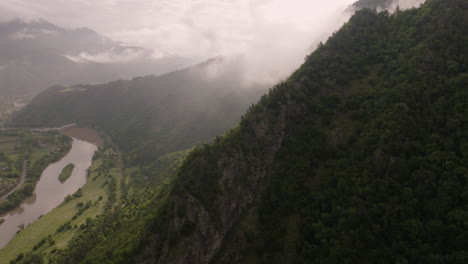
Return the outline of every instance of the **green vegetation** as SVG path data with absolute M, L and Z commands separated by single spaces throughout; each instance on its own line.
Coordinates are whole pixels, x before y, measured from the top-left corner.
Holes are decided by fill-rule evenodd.
M 181 164 L 174 178 L 160 179 L 155 175 L 153 184 L 137 189 L 146 182 L 140 178 L 150 174 L 152 160 L 131 159 L 142 168 L 132 168 L 135 174 L 141 173 L 130 192 L 124 191 L 125 181 L 108 181 L 109 189 L 108 197 L 122 197 L 120 204 L 96 219 L 88 219 L 80 234 L 72 238 L 65 247 L 43 258 L 50 263 L 274 263 L 444 263 L 463 264 L 468 262 L 467 195 L 468 147 L 468 6 L 465 0 L 428 0 L 421 8 L 404 11 L 397 10 L 395 14 L 366 9 L 357 12 L 344 26 L 307 58 L 304 64 L 286 81 L 277 85 L 256 104 L 251 107 L 238 126 L 212 143 L 195 148 Z M 41 262 L 41 255 L 32 252 L 17 256 L 13 263 L 27 263 L 34 259 Z M 41 248 L 52 240 L 45 236 L 33 244 Z M 73 224 L 64 222 L 60 227 L 60 233 L 72 230 Z M 125 157 L 139 156 L 138 150 L 131 149 Z
M 250 228 L 233 231 L 226 240 L 227 245 L 214 261 L 241 253 L 230 249 L 228 245 L 243 244 L 245 257 L 254 255 L 259 263 L 466 263 L 468 259 L 466 248 L 468 232 L 465 222 L 468 200 L 466 185 L 467 176 L 468 108 L 468 52 L 467 48 L 468 34 L 467 6 L 465 1 L 429 0 L 422 8 L 389 14 L 365 10 L 360 11 L 324 45 L 320 47 L 288 81 L 277 86 L 250 111 L 238 130 L 217 144 L 198 151 L 184 165 L 179 176 L 182 188 L 178 192 L 186 191 L 199 199 L 212 214 L 221 217 L 215 210 L 224 193 L 220 190 L 219 179 L 230 165 L 219 166 L 220 157 L 233 152 L 241 153 L 245 156 L 257 156 L 269 149 L 272 140 L 264 136 L 265 142 L 258 138 L 259 122 L 273 125 L 270 137 L 281 138 L 281 130 L 286 134 L 271 166 L 265 191 L 258 206 L 249 209 L 258 218 L 247 219 Z M 255 166 L 257 161 L 236 159 L 237 168 L 246 165 Z M 249 145 L 255 138 L 258 143 L 253 148 Z M 253 176 L 256 172 L 247 170 L 245 174 Z M 240 185 L 245 190 L 249 185 Z M 245 239 L 250 235 L 256 239 Z
M 71 146 L 71 139 L 56 132 L 52 131 L 42 132 L 17 130 L 19 131 L 4 131 L 0 132 L 0 198 L 15 190 L 15 191 L 0 201 L 0 214 L 8 211 L 18 206 L 24 199 L 32 194 L 36 184 L 44 169 L 50 164 L 57 161 L 67 153 Z M 23 180 L 23 169 L 25 174 Z
M 98 246 L 79 247 L 76 239 L 54 262 L 95 263 L 103 261 L 126 263 L 147 259 L 166 263 L 206 257 L 203 253 L 217 246 L 209 242 L 215 234 L 222 234 L 224 244 L 210 261 L 214 263 L 236 258 L 239 262 L 274 263 L 467 263 L 466 247 L 468 234 L 464 221 L 467 211 L 468 198 L 466 189 L 468 126 L 467 74 L 468 66 L 466 2 L 457 0 L 429 0 L 422 8 L 391 14 L 361 10 L 339 31 L 307 59 L 305 63 L 289 80 L 276 86 L 252 108 L 242 120 L 240 126 L 221 138 L 192 152 L 182 166 L 168 196 L 145 197 L 150 205 L 134 207 L 133 213 L 153 209 L 148 225 L 138 221 L 136 232 L 144 232 L 144 238 L 134 237 L 125 224 L 105 232 L 110 239 L 100 240 Z M 113 218 L 115 226 L 126 222 Z M 95 241 L 84 236 L 80 241 Z M 200 241 L 200 235 L 209 237 Z M 245 197 L 252 197 L 253 204 Z
M 157 205 L 149 201 L 157 201 L 168 192 L 170 174 L 182 161 L 188 151 L 165 155 L 157 169 L 167 173 L 164 179 L 159 177 L 158 181 L 164 182 L 156 190 L 151 187 L 135 184 L 139 189 L 144 188 L 143 192 L 135 192 L 131 199 L 120 202 L 117 198 L 119 194 L 115 184 L 123 179 L 119 171 L 118 152 L 107 143 L 105 148 L 100 148 L 93 158 L 93 164 L 89 171 L 86 184 L 76 193 L 66 198 L 64 203 L 23 230 L 6 246 L 0 250 L 0 264 L 13 263 L 24 263 L 26 256 L 46 256 L 51 259 L 59 259 L 64 254 L 64 250 L 73 249 L 73 252 L 93 247 L 97 243 L 89 241 L 90 237 L 99 236 L 104 238 L 107 231 L 125 227 L 126 232 L 123 238 L 133 241 L 140 237 L 143 229 L 141 227 L 145 226 L 155 213 L 156 209 L 149 204 Z M 135 167 L 128 170 L 129 173 L 137 177 L 140 172 L 140 167 Z M 119 220 L 119 224 L 115 226 L 107 225 Z M 134 210 L 146 209 L 138 212 Z M 83 245 L 83 241 L 90 242 Z
M 116 168 L 107 168 L 109 159 L 114 159 L 110 155 L 104 154 L 98 154 L 99 158 L 96 158 L 88 171 L 87 182 L 81 189 L 74 194 L 66 198 L 62 204 L 27 227 L 14 237 L 12 241 L 0 250 L 0 264 L 6 264 L 15 259 L 22 259 L 21 256 L 27 256 L 29 251 L 34 254 L 47 255 L 52 254 L 65 247 L 71 239 L 81 233 L 82 231 L 91 220 L 97 218 L 103 213 L 110 202 L 108 197 L 109 191 L 108 184 L 106 184 L 112 176 L 103 173 L 103 171 L 111 170 Z M 106 150 L 101 149 L 98 153 L 106 153 Z
M 157 158 L 157 159 L 145 163 L 138 166 L 129 168 L 128 171 L 132 176 L 128 185 L 135 189 L 149 185 L 158 185 L 166 179 L 175 174 L 191 150 L 183 150 L 176 152 L 167 154 Z
M 58 178 L 61 183 L 64 183 L 71 175 L 75 166 L 75 165 L 71 163 L 69 164 L 63 168 Z

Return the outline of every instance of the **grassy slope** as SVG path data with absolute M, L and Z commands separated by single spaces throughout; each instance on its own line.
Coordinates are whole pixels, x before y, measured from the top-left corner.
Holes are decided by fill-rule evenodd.
M 130 180 L 129 184 L 131 187 L 127 193 L 127 199 L 123 200 L 112 214 L 105 214 L 91 226 L 87 228 L 83 235 L 76 236 L 70 242 L 69 247 L 56 257 L 51 259 L 53 263 L 65 263 L 62 258 L 63 254 L 81 254 L 72 250 L 78 245 L 93 248 L 96 246 L 97 239 L 87 240 L 91 237 L 96 238 L 96 237 L 103 238 L 117 229 L 122 231 L 116 236 L 106 240 L 119 245 L 124 244 L 131 247 L 134 243 L 144 236 L 145 230 L 154 215 L 164 207 L 167 201 L 165 200 L 174 175 L 191 150 L 187 150 L 165 155 L 161 157 L 149 164 L 128 168 L 125 170 L 125 174 L 131 177 L 123 178 Z M 116 223 L 111 225 L 108 223 Z
M 87 179 L 86 185 L 81 188 L 83 196 L 64 203 L 23 230 L 6 246 L 0 250 L 0 264 L 7 263 L 21 253 L 32 252 L 49 254 L 56 249 L 63 249 L 73 237 L 77 236 L 80 232 L 79 228 L 69 230 L 64 232 L 56 233 L 57 228 L 68 222 L 79 209 L 76 205 L 81 202 L 85 204 L 89 201 L 96 202 L 102 196 L 102 200 L 98 202 L 97 206 L 93 206 L 88 209 L 79 217 L 71 222 L 72 227 L 79 226 L 84 223 L 88 217 L 94 218 L 104 212 L 106 202 L 108 198 L 108 191 L 107 189 L 110 177 L 114 178 L 118 186 L 116 189 L 116 201 L 115 205 L 123 203 L 121 183 L 129 181 L 125 176 L 126 174 L 138 177 L 135 173 L 141 169 L 139 167 L 123 170 L 122 164 L 119 160 L 119 155 L 112 150 L 106 150 L 104 155 L 110 155 L 116 158 L 113 167 L 108 170 L 108 173 L 101 173 L 106 170 L 100 170 L 101 166 L 106 166 L 102 156 L 95 160 L 90 170 L 91 172 Z M 148 179 L 151 181 L 156 181 L 158 184 L 165 185 L 169 183 L 162 178 L 168 178 L 174 173 L 188 154 L 188 150 L 168 154 L 158 158 L 157 166 L 149 168 L 155 171 L 155 179 Z M 48 246 L 47 242 L 38 251 L 32 251 L 33 247 L 42 239 L 49 235 L 52 235 L 52 239 L 56 242 L 53 246 Z M 132 193 L 139 192 L 133 188 Z
M 2 152 L 7 155 L 10 159 L 15 160 L 17 159 L 19 155 L 15 149 L 15 145 L 18 144 L 19 140 L 19 137 L 4 136 L 0 136 L 0 152 Z
M 81 202 L 85 204 L 89 201 L 96 202 L 101 195 L 103 198 L 96 206 L 92 206 L 76 219 L 72 221 L 72 226 L 76 225 L 79 226 L 85 222 L 86 218 L 91 217 L 93 218 L 102 213 L 104 209 L 104 205 L 107 197 L 107 193 L 103 185 L 106 180 L 105 175 L 98 176 L 97 170 L 103 161 L 99 159 L 94 161 L 90 169 L 91 173 L 87 180 L 86 185 L 81 188 L 83 196 L 62 204 L 20 232 L 10 243 L 0 250 L 0 264 L 7 263 L 21 253 L 30 251 L 41 239 L 51 234 L 56 243 L 53 247 L 49 247 L 43 246 L 39 251 L 49 252 L 55 248 L 63 248 L 71 238 L 79 232 L 79 229 L 71 230 L 64 232 L 56 233 L 57 228 L 65 223 L 72 218 L 74 214 L 78 211 L 77 204 Z M 97 176 L 96 180 L 92 179 Z

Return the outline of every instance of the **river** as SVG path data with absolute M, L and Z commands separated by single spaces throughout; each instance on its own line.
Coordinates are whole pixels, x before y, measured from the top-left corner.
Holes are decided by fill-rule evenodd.
M 59 161 L 48 166 L 42 174 L 40 179 L 37 184 L 33 196 L 27 199 L 16 209 L 3 216 L 5 222 L 0 225 L 0 248 L 4 247 L 15 235 L 18 230 L 20 225 L 24 225 L 25 227 L 36 220 L 42 215 L 46 214 L 63 202 L 66 196 L 74 193 L 86 183 L 86 170 L 92 165 L 92 157 L 97 148 L 94 144 L 73 137 L 72 147 L 68 154 Z M 69 179 L 62 184 L 59 180 L 58 177 L 62 169 L 71 162 L 76 165 Z

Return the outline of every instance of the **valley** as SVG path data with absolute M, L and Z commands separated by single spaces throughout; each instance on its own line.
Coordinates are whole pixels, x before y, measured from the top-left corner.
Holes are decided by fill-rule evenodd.
M 37 183 L 32 196 L 29 197 L 16 208 L 2 217 L 6 220 L 0 227 L 1 241 L 0 246 L 4 246 L 13 236 L 18 231 L 17 227 L 24 227 L 33 222 L 42 215 L 46 214 L 51 210 L 62 202 L 66 196 L 74 194 L 86 181 L 86 170 L 91 164 L 92 155 L 96 151 L 96 147 L 83 141 L 77 139 L 73 139 L 72 145 L 69 153 L 67 154 L 57 162 L 49 165 L 41 174 L 41 176 Z M 70 163 L 75 163 L 76 167 L 70 178 L 62 184 L 57 177 L 64 166 Z
M 37 255 L 46 256 L 52 258 L 68 245 L 69 241 L 78 236 L 88 228 L 101 221 L 106 214 L 117 212 L 118 208 L 128 205 L 127 196 L 136 194 L 143 185 L 136 178 L 130 179 L 125 175 L 141 173 L 144 169 L 139 166 L 124 168 L 121 153 L 108 137 L 99 133 L 93 129 L 80 127 L 70 127 L 61 132 L 74 139 L 69 153 L 59 161 L 48 166 L 41 175 L 33 195 L 22 202 L 19 207 L 12 210 L 2 216 L 4 220 L 0 226 L 0 264 L 14 262 Z M 161 156 L 151 168 L 155 173 L 155 178 L 150 180 L 160 184 L 165 181 L 176 171 L 189 151 L 182 151 Z M 59 179 L 59 174 L 67 164 L 76 164 L 69 178 L 62 183 Z
M 55 132 L 24 131 L 20 130 L 0 131 L 0 149 L 2 158 L 0 180 L 0 215 L 15 207 L 25 198 L 31 195 L 35 187 L 38 175 L 48 164 L 59 158 L 67 152 L 69 147 L 67 139 Z
M 359 0 L 345 10 L 354 13 L 349 20 L 309 54 L 291 75 L 271 87 L 267 82 L 246 82 L 246 65 L 224 57 L 217 57 L 187 68 L 157 76 L 153 75 L 99 84 L 55 85 L 43 91 L 23 108 L 8 117 L 4 126 L 19 129 L 0 131 L 0 191 L 7 193 L 17 187 L 20 194 L 9 196 L 0 206 L 8 212 L 0 219 L 0 264 L 128 264 L 214 264 L 397 263 L 464 264 L 468 261 L 468 77 L 468 3 L 464 0 Z M 63 127 L 62 131 L 40 131 L 45 127 Z
M 110 181 L 117 181 L 122 177 L 115 169 L 106 167 L 106 164 L 112 163 L 113 153 L 109 150 L 99 150 L 104 154 L 95 154 L 97 146 L 75 138 L 69 155 L 56 164 L 50 166 L 45 170 L 36 190 L 36 196 L 30 207 L 27 201 L 18 212 L 18 217 L 29 218 L 24 226 L 8 245 L 0 249 L 0 263 L 8 263 L 20 254 L 31 250 L 50 253 L 52 251 L 62 247 L 87 224 L 86 219 L 94 219 L 105 211 L 114 201 L 109 201 L 109 195 L 115 195 L 107 188 Z M 60 183 L 57 177 L 61 169 L 68 162 L 73 162 L 76 166 L 70 178 L 64 184 Z M 17 219 L 10 219 L 17 223 L 22 221 Z M 91 159 L 95 155 L 101 155 L 96 159 Z M 15 217 L 14 211 L 8 216 Z M 34 221 L 36 217 L 40 218 Z M 52 210 L 49 214 L 48 210 Z

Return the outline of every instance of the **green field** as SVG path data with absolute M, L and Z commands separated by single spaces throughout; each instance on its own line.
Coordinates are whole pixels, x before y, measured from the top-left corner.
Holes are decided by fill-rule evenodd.
M 0 131 L 0 205 L 6 201 L 1 198 L 17 186 L 21 178 L 23 167 L 23 161 L 27 161 L 28 168 L 30 168 L 38 161 L 42 158 L 56 151 L 57 147 L 62 146 L 58 138 L 60 134 L 57 132 L 21 131 L 20 129 L 15 131 Z
M 104 212 L 108 197 L 108 187 L 109 177 L 120 176 L 115 168 L 110 168 L 111 174 L 102 173 L 103 169 L 103 165 L 107 164 L 105 155 L 104 157 L 94 160 L 90 169 L 90 173 L 87 178 L 87 182 L 81 189 L 81 197 L 75 197 L 59 206 L 30 225 L 20 232 L 10 243 L 0 250 L 0 264 L 7 264 L 19 254 L 31 251 L 42 239 L 50 236 L 42 246 L 33 252 L 44 254 L 50 254 L 51 252 L 64 247 L 71 238 L 80 232 L 80 226 L 86 223 L 86 218 L 94 218 Z M 92 204 L 89 208 L 85 210 L 73 220 L 71 219 L 85 207 L 87 203 Z M 70 228 L 66 227 L 63 231 L 57 232 L 58 228 L 68 224 L 69 223 Z
M 54 145 L 49 145 L 51 146 L 41 147 L 35 147 L 31 155 L 31 163 L 33 163 L 35 162 L 44 156 L 45 156 L 52 152 L 56 149 L 56 146 Z
M 19 137 L 14 140 L 2 141 L 0 141 L 0 151 L 8 155 L 15 154 L 17 153 L 17 149 L 14 148 L 17 147 L 19 143 L 21 138 Z
M 17 185 L 20 179 L 21 175 L 21 166 L 20 168 L 21 162 L 19 160 L 22 151 L 19 147 L 22 137 L 6 136 L 0 136 L 0 188 L 0 198 L 6 194 Z

